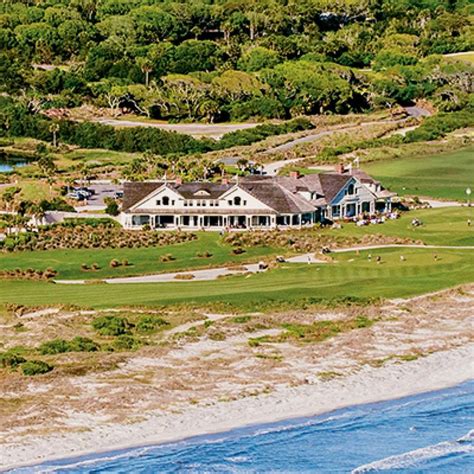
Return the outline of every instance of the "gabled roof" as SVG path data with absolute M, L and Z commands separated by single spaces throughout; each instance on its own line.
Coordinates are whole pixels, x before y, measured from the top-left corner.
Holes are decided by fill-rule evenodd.
M 278 177 L 277 181 L 289 191 L 295 193 L 302 191 L 305 191 L 316 194 L 318 199 L 323 197 L 327 203 L 331 202 L 345 185 L 352 179 L 352 176 L 344 174 L 334 173 L 322 173 L 320 174 L 313 174 L 302 176 L 297 178 L 291 177 Z
M 141 201 L 164 184 L 163 182 L 125 182 L 123 190 L 123 203 L 122 208 L 124 212 L 129 209 L 133 206 Z
M 328 203 L 330 203 L 337 195 L 341 190 L 353 177 L 349 175 L 345 175 L 334 173 L 323 173 L 319 175 L 321 185 L 322 193 Z
M 179 184 L 175 183 L 170 183 L 169 186 L 184 198 L 189 199 L 197 198 L 202 199 L 210 199 L 212 200 L 217 199 L 228 190 L 233 187 L 233 184 L 224 184 L 204 182 L 191 182 Z M 207 194 L 201 193 L 199 192 L 204 190 Z
M 282 214 L 287 213 L 313 212 L 315 210 L 313 205 L 305 199 L 291 192 L 287 189 L 272 180 L 258 180 L 254 181 L 245 181 L 238 186 L 269 207 Z

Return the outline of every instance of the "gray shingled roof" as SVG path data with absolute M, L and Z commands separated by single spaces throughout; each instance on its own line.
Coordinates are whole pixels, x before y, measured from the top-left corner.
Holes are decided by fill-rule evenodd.
M 313 205 L 303 198 L 297 195 L 293 194 L 288 190 L 279 184 L 273 181 L 245 181 L 238 186 L 274 210 L 281 214 L 290 213 L 312 212 L 315 210 Z
M 165 183 L 162 182 L 125 182 L 123 189 L 123 203 L 122 207 L 123 211 L 126 211 L 146 197 Z
M 198 198 L 199 199 L 217 199 L 228 190 L 233 187 L 233 184 L 223 184 L 203 182 L 189 182 L 191 183 L 173 184 L 168 185 L 186 199 Z M 204 191 L 208 193 L 207 195 L 195 195 L 200 191 Z
M 348 173 L 330 173 L 312 174 L 296 178 L 292 177 L 278 177 L 274 178 L 254 176 L 241 179 L 238 186 L 275 211 L 281 214 L 302 213 L 315 211 L 315 207 L 330 203 L 354 175 L 364 181 L 374 181 L 365 172 L 359 171 L 352 175 Z M 124 195 L 123 210 L 126 211 L 164 184 L 179 194 L 185 199 L 197 198 L 214 200 L 219 198 L 236 184 L 223 184 L 203 182 L 182 183 L 146 182 L 124 183 Z M 297 193 L 303 191 L 316 193 L 316 198 L 311 202 Z M 200 195 L 198 191 L 204 191 L 208 194 Z

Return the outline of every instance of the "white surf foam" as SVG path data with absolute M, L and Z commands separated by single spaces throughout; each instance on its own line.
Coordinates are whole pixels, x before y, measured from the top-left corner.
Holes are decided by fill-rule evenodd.
M 474 440 L 474 430 L 472 430 L 462 437 L 455 441 L 442 442 L 438 444 L 429 446 L 397 455 L 392 456 L 360 466 L 353 470 L 351 474 L 360 474 L 368 472 L 395 469 L 400 469 L 413 467 L 422 462 L 454 454 L 459 454 L 474 453 L 474 444 L 470 443 Z

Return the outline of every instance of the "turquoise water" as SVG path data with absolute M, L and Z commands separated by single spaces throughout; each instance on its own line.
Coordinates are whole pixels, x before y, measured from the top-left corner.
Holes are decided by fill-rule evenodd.
M 29 163 L 26 160 L 22 159 L 10 159 L 2 158 L 0 155 L 0 173 L 10 172 L 16 170 L 14 169 L 25 166 Z
M 373 472 L 418 473 L 461 473 L 474 472 L 474 380 L 452 388 L 380 403 L 356 406 L 313 417 L 240 429 L 216 435 L 198 437 L 180 442 L 113 452 L 97 455 L 47 463 L 31 468 L 18 469 L 11 472 L 24 473 L 52 472 L 57 473 L 256 473 L 267 472 L 290 473 L 356 473 Z

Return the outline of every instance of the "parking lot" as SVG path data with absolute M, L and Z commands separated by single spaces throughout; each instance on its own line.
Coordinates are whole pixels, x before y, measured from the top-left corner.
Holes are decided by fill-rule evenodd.
M 105 208 L 104 198 L 108 197 L 115 198 L 117 192 L 123 191 L 123 186 L 120 184 L 92 184 L 84 186 L 95 192 L 87 201 L 78 201 L 75 207 L 82 210 L 99 210 Z

